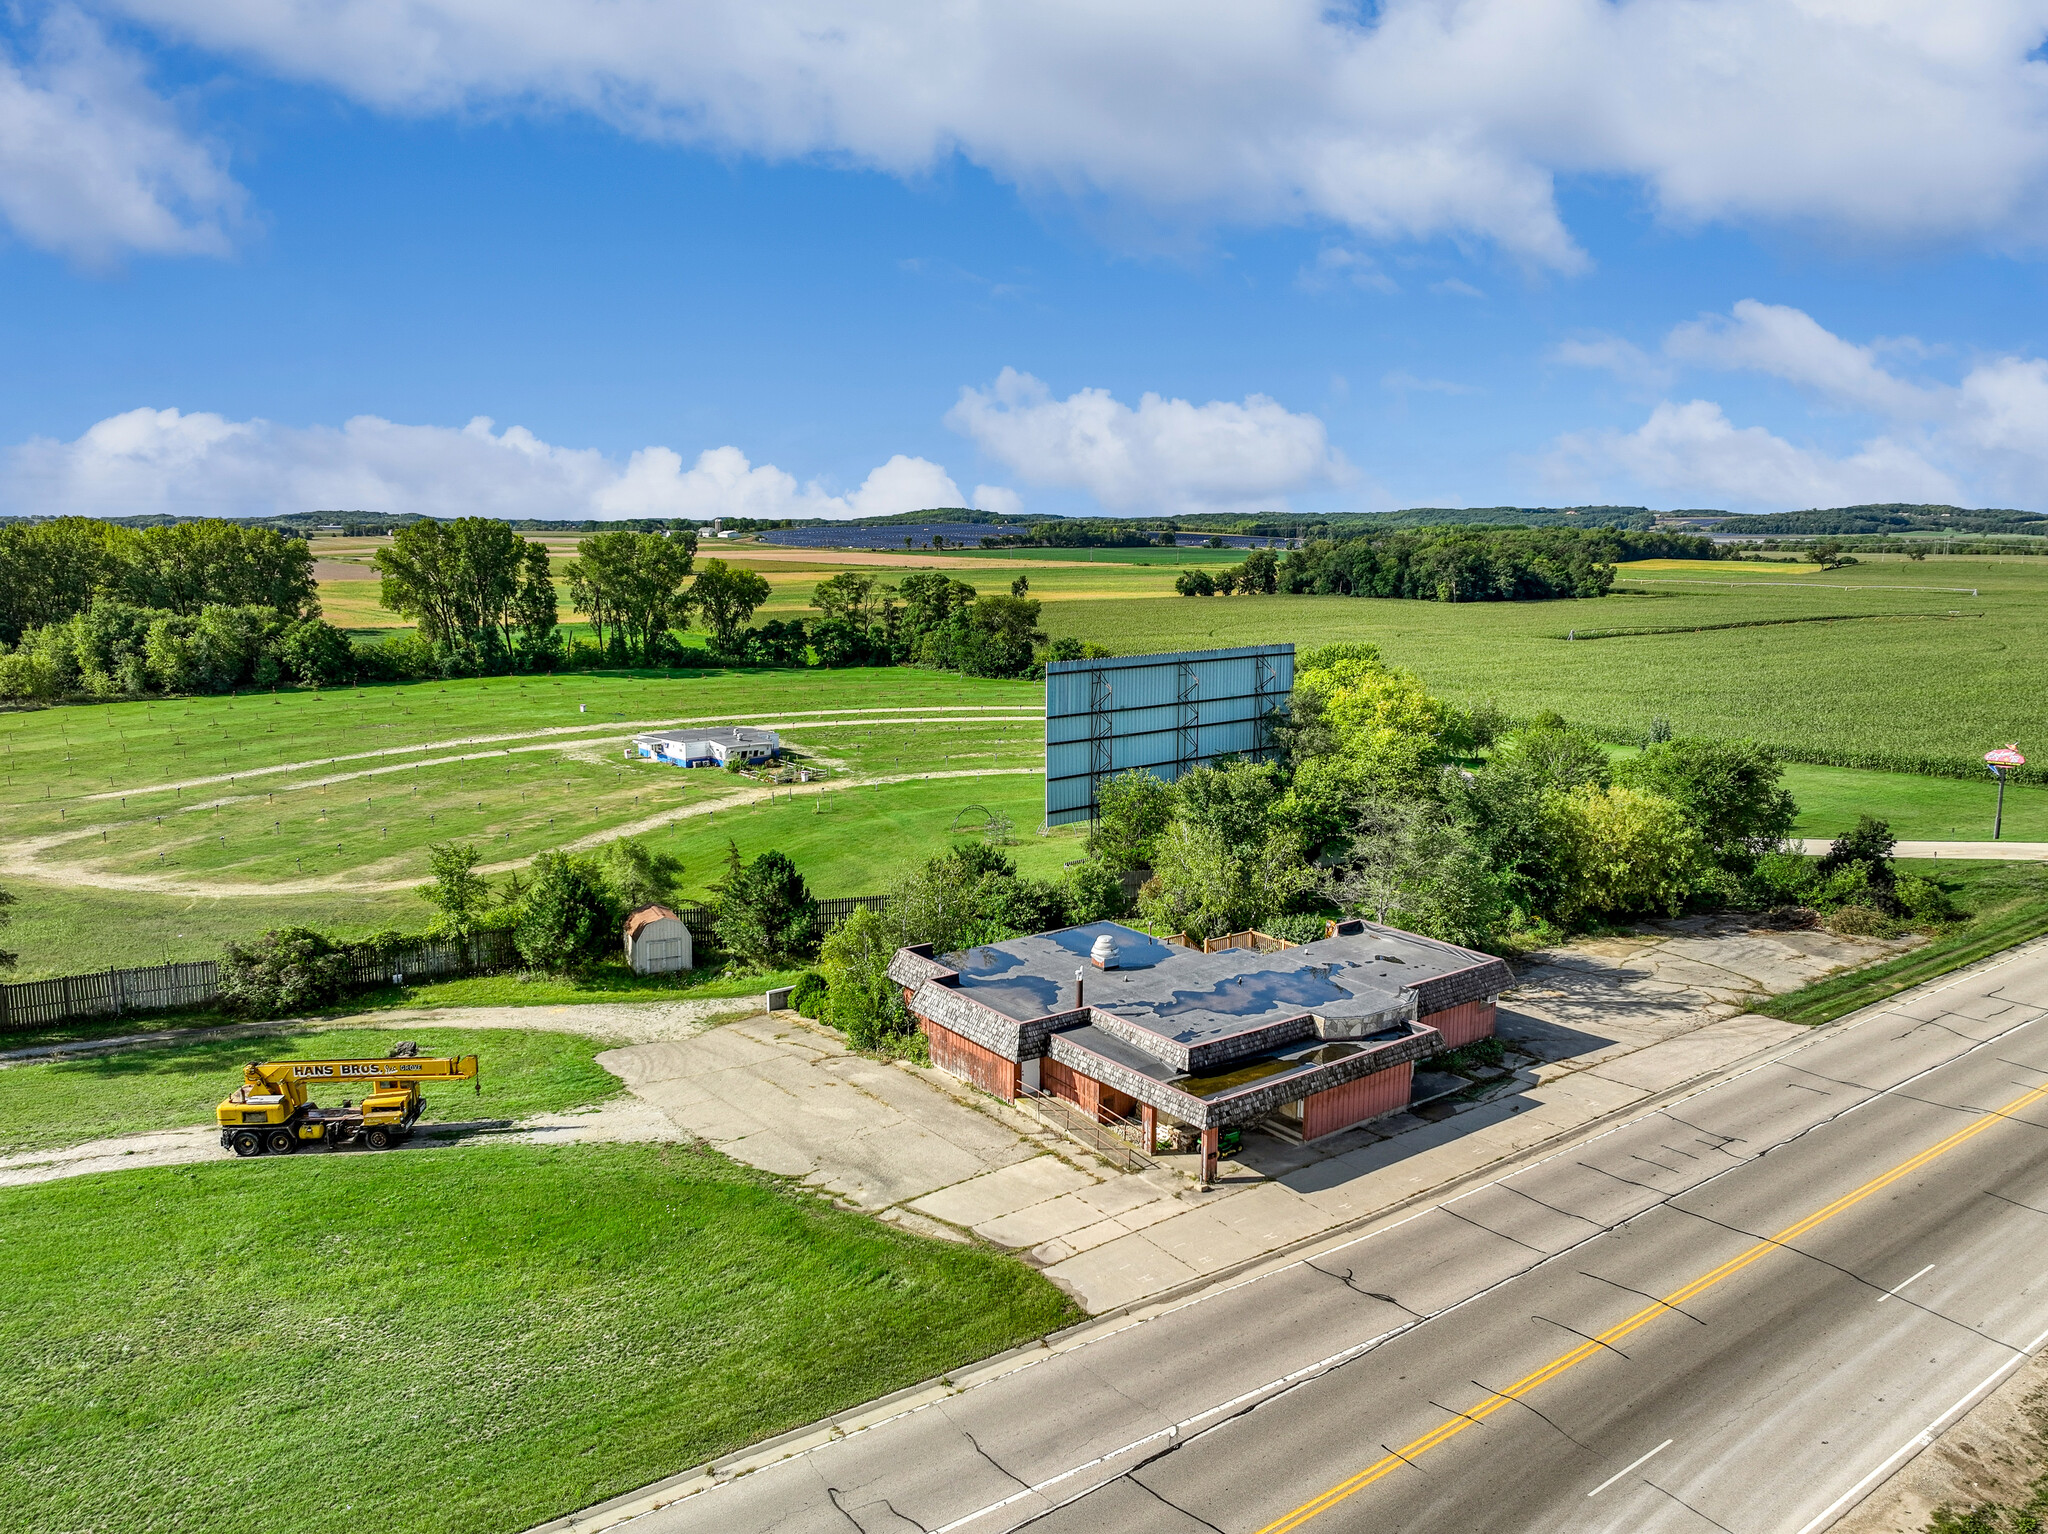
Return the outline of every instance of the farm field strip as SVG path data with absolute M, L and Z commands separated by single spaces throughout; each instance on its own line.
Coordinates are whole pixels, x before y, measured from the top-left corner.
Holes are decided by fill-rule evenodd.
M 1826 583 L 1813 581 L 1715 580 L 1691 577 L 1641 576 L 1632 574 L 1627 578 L 1645 583 L 1701 585 L 1736 587 L 1795 587 L 1800 588 L 1856 591 L 1867 590 L 1894 590 L 1978 594 L 1980 588 L 1915 585 Z
M 598 739 L 624 731 L 648 731 L 652 729 L 679 729 L 685 725 L 759 725 L 764 729 L 797 729 L 844 723 L 866 723 L 867 715 L 875 715 L 874 723 L 955 723 L 936 719 L 881 719 L 881 715 L 912 715 L 921 709 L 811 709 L 764 715 L 703 715 L 694 719 L 625 719 L 605 725 L 554 725 L 545 729 L 523 729 L 511 735 L 466 735 L 461 739 L 445 739 L 409 745 L 383 745 L 374 752 L 354 752 L 299 762 L 287 762 L 236 772 L 216 772 L 204 778 L 181 778 L 175 782 L 158 782 L 136 789 L 110 789 L 104 793 L 81 794 L 79 799 L 125 799 L 149 793 L 169 793 L 175 789 L 203 789 L 211 782 L 229 782 L 281 772 L 298 772 L 314 766 L 333 766 L 338 762 L 372 762 L 383 756 L 450 750 L 457 745 L 489 745 L 503 741 L 577 735 Z M 946 713 L 985 715 L 1006 710 L 999 702 L 969 702 L 965 705 L 946 705 Z M 808 719 L 826 713 L 862 715 L 862 719 Z M 376 770 L 406 771 L 406 766 L 433 766 L 425 762 Z M 1012 715 L 1012 723 L 1018 719 L 1042 719 L 1043 715 Z M 554 750 L 544 745 L 523 750 Z M 775 718 L 789 723 L 761 723 Z M 466 759 L 450 757 L 446 763 Z M 332 782 L 344 782 L 344 778 L 332 778 Z M 576 742 L 563 739 L 563 746 Z
M 1847 591 L 1806 583 L 1749 588 L 1671 585 L 1650 593 L 1571 602 L 1459 604 L 1320 596 L 1200 598 L 1130 605 L 1111 615 L 1086 604 L 1048 605 L 1040 621 L 1055 636 L 1105 642 L 1124 653 L 1226 646 L 1285 636 L 1304 646 L 1341 640 L 1374 642 L 1391 663 L 1413 669 L 1431 689 L 1469 706 L 1492 701 L 1517 718 L 1548 708 L 1620 740 L 1637 738 L 1660 718 L 1678 733 L 1763 741 L 1796 760 L 1891 769 L 1981 773 L 1981 752 L 2012 739 L 2031 751 L 2048 739 L 2048 694 L 2038 684 L 2038 658 L 2048 647 L 2048 560 L 1930 558 L 1912 576 L 1979 592 L 1961 623 L 1845 621 L 1851 618 L 1926 614 L 1926 593 L 1893 586 Z M 1569 626 L 1661 630 L 1584 646 L 1560 641 Z M 1794 617 L 1846 620 L 1794 624 L 1776 621 Z

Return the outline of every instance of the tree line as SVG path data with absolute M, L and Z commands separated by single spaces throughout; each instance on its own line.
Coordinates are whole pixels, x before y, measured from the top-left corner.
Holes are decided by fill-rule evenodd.
M 1455 602 L 1597 598 L 1611 589 L 1617 562 L 1653 558 L 1722 559 L 1726 550 L 1702 536 L 1615 528 L 1510 528 L 1456 527 L 1316 539 L 1278 559 L 1271 551 L 1254 551 L 1242 565 L 1222 571 L 1188 570 L 1177 577 L 1176 590 L 1183 596 L 1283 594 L 1326 594 Z
M 348 638 L 320 619 L 310 550 L 304 541 L 274 529 L 213 520 L 135 529 L 87 518 L 0 525 L 0 698 L 26 702 L 80 695 L 103 699 L 152 692 L 221 692 L 237 686 L 330 680 L 350 671 Z

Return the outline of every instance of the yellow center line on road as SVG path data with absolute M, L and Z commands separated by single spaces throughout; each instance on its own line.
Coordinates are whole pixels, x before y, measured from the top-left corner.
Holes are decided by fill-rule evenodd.
M 1287 1534 L 1382 1478 L 1590 1358 L 1595 1357 L 1660 1316 L 1679 1309 L 1686 1302 L 1951 1151 L 1992 1126 L 2048 1097 L 2047 1085 L 2012 1100 L 1827 1205 L 1766 1238 L 1580 1345 L 1419 1437 L 1260 1529 L 1257 1534 Z

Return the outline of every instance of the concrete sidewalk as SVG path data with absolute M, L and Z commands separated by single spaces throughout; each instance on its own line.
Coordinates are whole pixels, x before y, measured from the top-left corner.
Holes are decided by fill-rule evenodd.
M 1972 860 L 2029 861 L 2048 861 L 2048 843 L 1999 840 L 1978 841 L 1899 841 L 1892 854 L 1898 858 L 1952 858 Z M 1834 846 L 1831 839 L 1793 839 L 1789 844 L 1796 850 L 1815 857 L 1826 854 Z

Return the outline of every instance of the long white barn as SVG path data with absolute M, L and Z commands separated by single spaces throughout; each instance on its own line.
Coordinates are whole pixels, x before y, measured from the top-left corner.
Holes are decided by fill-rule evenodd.
M 778 732 L 761 728 L 714 726 L 639 735 L 633 740 L 638 754 L 643 759 L 686 767 L 722 767 L 735 762 L 746 763 L 772 759 L 780 755 L 782 745 Z

